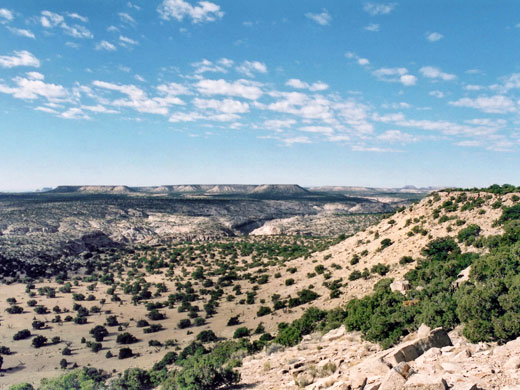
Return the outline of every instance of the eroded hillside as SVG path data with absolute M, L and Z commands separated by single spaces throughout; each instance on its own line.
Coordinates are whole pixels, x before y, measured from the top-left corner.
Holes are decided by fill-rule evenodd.
M 237 382 L 234 370 L 244 355 L 257 352 L 274 341 L 281 348 L 297 345 L 305 335 L 318 331 L 326 332 L 343 324 L 363 337 L 386 348 L 417 329 L 421 322 L 452 328 L 465 321 L 470 309 L 457 303 L 458 298 L 471 302 L 474 292 L 469 288 L 456 289 L 457 274 L 472 263 L 484 264 L 470 275 L 472 279 L 494 257 L 485 255 L 517 242 L 515 220 L 520 198 L 516 193 L 501 194 L 455 191 L 435 193 L 416 204 L 405 207 L 377 224 L 351 237 L 321 238 L 294 236 L 255 236 L 207 242 L 143 246 L 130 253 L 114 251 L 87 256 L 79 274 L 61 274 L 51 280 L 40 279 L 24 284 L 15 283 L 1 290 L 0 301 L 2 308 L 1 327 L 9 330 L 0 335 L 0 344 L 17 353 L 4 356 L 5 383 L 22 382 L 30 372 L 34 384 L 41 378 L 58 374 L 62 358 L 67 369 L 78 365 L 119 372 L 132 368 L 142 370 L 139 375 L 147 379 L 145 388 L 165 382 L 164 389 L 185 389 L 178 384 L 203 373 L 216 386 Z M 484 322 L 465 327 L 470 339 L 509 340 L 515 329 L 502 330 L 509 322 L 507 311 L 491 329 L 482 332 Z M 266 365 L 259 374 L 257 364 L 243 376 L 258 379 L 249 385 L 263 390 L 262 375 L 274 375 Z M 95 341 L 94 326 L 105 327 L 104 336 Z M 377 352 L 382 347 L 371 344 L 367 351 Z M 45 338 L 42 345 L 33 345 L 39 335 Z M 13 341 L 26 328 L 30 334 Z M 391 279 L 402 282 L 401 286 L 390 286 Z M 365 296 L 364 300 L 352 299 Z

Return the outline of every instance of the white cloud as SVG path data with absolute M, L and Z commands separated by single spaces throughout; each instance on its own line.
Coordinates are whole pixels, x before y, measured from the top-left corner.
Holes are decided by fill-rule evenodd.
M 42 80 L 44 79 L 44 75 L 38 72 L 33 71 L 31 72 L 27 72 L 26 74 L 28 78 L 36 80 Z
M 85 38 L 89 39 L 93 38 L 93 36 L 91 32 L 83 26 L 79 25 L 69 26 L 66 24 L 62 24 L 61 28 L 62 27 L 67 35 L 69 35 L 75 38 Z
M 333 135 L 334 131 L 331 127 L 325 126 L 303 126 L 305 127 L 300 127 L 300 130 L 306 132 L 322 134 L 329 135 Z
M 345 57 L 351 59 L 355 59 L 359 65 L 363 66 L 367 66 L 371 63 L 370 62 L 368 59 L 360 57 L 356 53 L 352 52 L 348 51 L 350 52 L 345 53 Z
M 376 32 L 380 31 L 380 25 L 378 24 L 373 23 L 368 25 L 364 27 L 364 29 L 371 32 Z
M 128 37 L 120 35 L 119 38 L 120 41 L 126 44 L 134 45 L 138 45 L 139 43 L 139 42 Z
M 464 140 L 466 141 L 461 141 L 456 143 L 457 146 L 468 147 L 477 147 L 481 146 L 481 142 L 473 140 Z
M 448 81 L 453 80 L 457 77 L 453 74 L 450 74 L 442 72 L 439 68 L 434 67 L 430 66 L 427 66 L 420 68 L 419 72 L 425 77 L 435 79 L 440 79 L 444 81 Z
M 116 49 L 116 47 L 114 45 L 107 41 L 103 40 L 96 45 L 96 50 L 102 50 L 111 51 L 115 51 Z
M 307 89 L 311 91 L 323 91 L 329 88 L 329 86 L 325 83 L 320 81 L 310 84 L 301 80 L 297 79 L 290 79 L 284 84 L 287 86 L 297 89 Z
M 41 12 L 42 16 L 40 18 L 41 25 L 46 28 L 52 28 L 57 26 L 64 21 L 64 17 L 56 13 L 51 12 L 46 10 Z
M 227 98 L 222 100 L 210 99 L 202 99 L 196 98 L 193 102 L 196 107 L 202 109 L 209 109 L 217 111 L 224 113 L 229 114 L 245 113 L 249 111 L 249 107 L 248 103 L 232 99 Z
M 198 113 L 193 112 L 191 113 L 178 112 L 173 114 L 172 114 L 169 119 L 170 122 L 175 122 L 173 123 L 180 122 L 192 122 L 204 118 Z
M 380 15 L 384 15 L 389 13 L 395 8 L 396 4 L 394 3 L 383 4 L 381 3 L 366 3 L 363 8 L 366 12 L 373 16 Z
M 127 13 L 123 12 L 119 12 L 118 15 L 121 21 L 128 24 L 133 25 L 136 23 L 135 19 L 130 15 Z
M 393 110 L 402 109 L 408 109 L 412 107 L 412 105 L 406 102 L 402 101 L 403 102 L 393 102 L 389 104 L 388 103 L 384 103 L 380 106 L 385 109 L 395 109 Z
M 33 100 L 42 97 L 50 101 L 59 101 L 68 97 L 68 94 L 65 88 L 60 85 L 46 83 L 40 79 L 17 77 L 12 80 L 15 82 L 16 86 L 10 87 L 6 85 L 0 84 L 0 93 L 12 94 L 15 98 L 27 100 Z
M 396 152 L 396 150 L 391 149 L 387 148 L 375 147 L 371 147 L 363 145 L 353 145 L 352 148 L 353 151 L 364 152 L 387 153 L 385 152 Z
M 49 11 L 45 10 L 41 12 L 40 21 L 41 25 L 45 28 L 51 29 L 56 27 L 60 27 L 66 34 L 71 36 L 75 38 L 84 38 L 89 39 L 93 38 L 92 33 L 85 27 L 81 25 L 75 24 L 71 26 L 65 22 L 65 18 L 63 15 Z M 81 20 L 86 19 L 76 14 L 67 14 L 67 16 L 72 18 Z
M 465 125 L 443 120 L 434 121 L 430 120 L 413 120 L 402 118 L 394 123 L 402 127 L 410 127 L 428 131 L 436 131 L 442 134 L 452 136 L 460 136 L 460 135 L 476 137 L 488 137 L 494 134 L 504 126 L 504 123 L 499 121 L 485 121 L 475 122 L 467 121 Z
M 204 59 L 198 62 L 191 64 L 195 69 L 195 74 L 201 74 L 206 72 L 223 73 L 227 73 L 229 69 L 234 63 L 232 60 L 226 58 L 222 58 L 215 62 Z
M 161 93 L 166 95 L 170 95 L 174 96 L 179 95 L 189 95 L 190 93 L 189 89 L 183 85 L 176 83 L 172 82 L 167 84 L 162 84 L 158 86 L 157 85 L 157 90 Z
M 86 23 L 88 22 L 88 18 L 80 15 L 76 13 L 67 13 L 67 16 L 71 17 L 69 18 L 77 19 L 84 23 Z
M 417 138 L 411 135 L 412 134 L 405 133 L 399 130 L 388 130 L 377 137 L 379 140 L 392 143 L 409 144 L 417 141 Z
M 330 15 L 326 9 L 323 9 L 321 13 L 317 13 L 315 14 L 311 13 L 307 13 L 304 15 L 308 18 L 321 25 L 329 25 L 332 19 L 331 15 Z
M 83 105 L 82 104 L 81 109 L 97 113 L 116 114 L 119 113 L 118 111 L 106 108 L 106 107 L 99 104 L 93 106 Z
M 468 98 L 462 98 L 456 101 L 450 101 L 449 104 L 458 107 L 464 107 L 473 108 L 479 110 L 483 112 L 490 113 L 502 114 L 517 111 L 517 105 L 509 98 L 505 96 L 499 95 L 495 95 L 490 97 L 485 96 L 474 99 Z
M 364 66 L 366 66 L 370 64 L 369 60 L 365 58 L 360 58 L 357 60 L 359 65 Z
M 264 126 L 268 129 L 274 130 L 278 130 L 290 128 L 297 123 L 297 121 L 293 119 L 288 119 L 282 120 L 278 119 L 275 119 L 271 120 L 267 120 L 264 122 Z
M 305 136 L 299 136 L 295 137 L 290 137 L 282 139 L 283 142 L 289 146 L 295 144 L 299 143 L 304 144 L 310 144 L 311 142 L 309 138 Z
M 120 92 L 122 94 L 127 96 L 127 98 L 114 99 L 110 104 L 117 107 L 128 107 L 142 113 L 146 113 L 164 115 L 168 115 L 168 106 L 176 104 L 185 104 L 180 99 L 171 95 L 168 95 L 164 97 L 159 97 L 149 98 L 146 92 L 134 85 L 120 85 L 108 82 L 95 80 L 92 84 L 99 88 Z
M 369 121 L 369 108 L 367 105 L 359 103 L 352 99 L 340 103 L 336 103 L 332 106 L 337 112 L 337 114 L 342 122 L 343 122 L 356 132 L 356 135 L 365 135 L 373 132 L 373 125 Z
M 164 0 L 158 8 L 158 11 L 161 18 L 165 20 L 175 19 L 181 22 L 184 18 L 191 19 L 192 23 L 211 22 L 223 17 L 224 13 L 217 4 L 207 1 L 200 1 L 197 6 L 192 5 L 188 2 L 184 0 Z
M 132 8 L 139 11 L 140 9 L 141 11 L 141 7 L 137 5 L 130 2 L 127 2 L 127 6 L 130 8 Z
M 12 11 L 9 10 L 4 8 L 0 8 L 0 18 L 7 20 L 5 21 L 10 21 L 14 19 L 14 15 L 13 15 Z
M 412 86 L 416 84 L 417 78 L 416 76 L 409 74 L 407 69 L 403 67 L 397 68 L 382 68 L 378 69 L 373 72 L 374 76 L 383 81 L 390 82 L 399 82 L 405 86 Z
M 51 108 L 42 106 L 39 106 L 34 109 L 37 111 L 39 111 L 51 114 L 58 114 L 58 111 L 55 110 Z
M 416 84 L 417 78 L 416 76 L 408 74 L 400 76 L 399 80 L 403 85 L 408 86 L 412 86 Z
M 257 61 L 244 61 L 241 65 L 236 68 L 237 71 L 249 77 L 254 77 L 254 72 L 263 73 L 267 73 L 267 68 L 265 64 Z
M 204 79 L 195 84 L 195 85 L 199 92 L 204 95 L 220 95 L 240 97 L 252 100 L 256 100 L 263 94 L 260 83 L 250 81 L 241 79 L 234 82 L 229 82 L 222 79 L 216 80 Z
M 408 69 L 402 67 L 400 68 L 380 68 L 373 72 L 373 74 L 377 77 L 382 79 L 386 77 L 400 76 L 408 73 Z
M 442 98 L 444 97 L 444 93 L 443 92 L 438 90 L 433 90 L 435 91 L 431 91 L 430 90 L 429 95 L 437 98 Z
M 520 88 L 520 73 L 514 73 L 510 75 L 502 78 L 501 79 L 501 83 L 490 86 L 490 89 L 495 90 L 497 90 L 503 93 L 510 91 L 512 89 L 516 89 Z
M 91 119 L 90 117 L 79 108 L 73 107 L 75 108 L 71 108 L 64 112 L 60 115 L 62 118 L 69 119 Z
M 401 113 L 393 113 L 384 115 L 380 115 L 376 113 L 376 114 L 373 115 L 373 120 L 380 122 L 387 123 L 401 121 L 405 120 L 405 116 Z
M 322 96 L 313 96 L 312 98 L 301 92 L 273 92 L 269 94 L 275 98 L 279 98 L 278 100 L 267 105 L 265 108 L 272 111 L 295 115 L 307 120 L 319 120 L 330 123 L 335 119 L 331 107 L 331 102 Z
M 14 51 L 12 56 L 0 56 L 0 67 L 9 68 L 20 66 L 40 67 L 40 61 L 33 55 L 27 51 L 23 50 L 21 51 Z
M 35 35 L 30 31 L 26 29 L 23 29 L 11 27 L 9 27 L 11 26 L 7 27 L 9 31 L 16 35 L 34 39 L 35 37 Z
M 478 91 L 483 89 L 484 87 L 479 85 L 475 85 L 469 84 L 464 87 L 465 90 L 472 91 Z
M 431 33 L 427 33 L 426 38 L 428 41 L 433 42 L 439 41 L 439 40 L 443 38 L 443 35 L 437 32 L 433 32 Z

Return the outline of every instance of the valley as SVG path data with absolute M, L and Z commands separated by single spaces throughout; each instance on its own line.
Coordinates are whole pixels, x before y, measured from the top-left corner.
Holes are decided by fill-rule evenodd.
M 142 205 L 143 197 L 89 195 L 87 200 L 53 194 L 38 204 L 35 197 L 27 200 L 23 213 L 10 206 L 19 223 L 35 227 L 18 234 L 29 242 L 39 236 L 42 244 L 69 218 L 75 219 L 67 234 L 77 229 L 100 229 L 108 241 L 85 242 L 73 252 L 44 260 L 46 274 L 34 276 L 42 267 L 24 259 L 17 270 L 4 266 L 4 283 L 0 291 L 0 347 L 4 347 L 1 388 L 26 381 L 45 390 L 45 380 L 60 375 L 84 375 L 75 379 L 109 384 L 113 389 L 141 388 L 188 389 L 190 381 L 209 381 L 214 388 L 239 382 L 257 389 L 337 388 L 374 389 L 384 385 L 386 369 L 372 375 L 362 386 L 355 383 L 352 368 L 411 338 L 422 324 L 457 331 L 449 334 L 459 347 L 477 351 L 471 342 L 507 342 L 518 337 L 516 329 L 506 325 L 516 309 L 503 309 L 501 322 L 484 331 L 481 325 L 469 323 L 461 294 L 471 294 L 475 272 L 469 265 L 492 260 L 496 250 L 516 250 L 519 198 L 516 188 L 494 188 L 478 190 L 445 190 L 432 193 L 413 205 L 403 199 L 391 204 L 374 201 L 258 200 L 218 199 L 218 203 L 197 203 L 199 216 L 183 202 L 146 198 L 146 210 Z M 178 227 L 184 217 L 192 229 L 194 218 L 220 219 L 219 228 L 227 226 L 228 234 L 200 227 L 201 236 Z M 337 356 L 339 344 L 329 344 L 325 335 L 342 326 L 346 351 L 342 359 Z M 519 384 L 513 375 L 495 383 L 477 375 L 470 378 L 481 388 Z M 244 219 L 230 221 L 246 209 L 253 211 L 248 223 L 261 220 L 247 235 L 236 226 L 243 226 Z M 136 219 L 149 237 L 131 240 L 122 230 L 136 227 Z M 268 203 L 274 217 L 273 204 L 288 212 L 281 218 L 264 218 Z M 322 351 L 318 360 L 296 351 L 300 348 Z M 47 215 L 49 231 L 42 229 L 37 215 Z M 395 210 L 386 214 L 366 214 L 368 204 L 380 211 Z M 150 216 L 158 212 L 166 223 L 160 226 Z M 305 369 L 283 368 L 295 364 L 295 353 Z M 454 385 L 456 380 L 442 371 L 429 373 L 443 376 Z M 13 240 L 14 227 L 0 238 Z M 322 372 L 311 368 L 322 360 L 320 367 L 330 363 Z M 506 286 L 501 294 L 512 294 L 515 288 Z M 280 379 L 274 382 L 260 379 L 265 375 Z M 516 267 L 519 258 L 512 257 L 510 267 Z M 430 370 L 427 364 L 415 370 Z M 313 209 L 313 214 L 296 213 Z M 467 269 L 464 280 L 458 274 Z M 466 281 L 466 288 L 455 288 Z M 275 368 L 285 373 L 273 374 Z

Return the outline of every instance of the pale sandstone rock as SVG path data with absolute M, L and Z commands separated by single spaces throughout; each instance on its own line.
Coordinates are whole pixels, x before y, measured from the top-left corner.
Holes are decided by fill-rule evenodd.
M 400 362 L 395 368 L 394 366 L 394 370 L 398 372 L 401 376 L 406 379 L 412 374 L 412 370 L 410 366 L 406 363 L 404 362 Z
M 448 385 L 444 379 L 436 376 L 418 373 L 419 374 L 412 375 L 406 382 L 403 388 L 405 390 L 448 390 Z
M 436 328 L 430 332 L 429 336 L 421 338 L 399 345 L 394 352 L 387 357 L 388 361 L 393 365 L 396 365 L 401 362 L 406 362 L 414 360 L 420 356 L 426 351 L 434 347 L 441 348 L 452 344 L 448 334 L 441 328 Z
M 465 382 L 467 383 L 455 383 L 455 385 L 449 390 L 479 390 L 478 386 L 474 383 L 469 383 Z
M 406 280 L 396 280 L 390 284 L 390 289 L 395 292 L 399 292 L 404 295 L 406 295 L 406 292 L 411 289 L 410 283 Z
M 462 367 L 459 365 L 454 363 L 448 362 L 443 362 L 445 363 L 441 363 L 441 367 L 446 371 L 450 373 L 453 373 L 462 371 Z
M 457 278 L 452 284 L 452 286 L 457 288 L 461 286 L 461 285 L 469 280 L 470 270 L 471 272 L 471 266 L 468 267 L 460 272 L 457 276 Z
M 346 330 L 344 325 L 343 325 L 339 327 L 339 328 L 331 330 L 322 337 L 322 341 L 326 341 L 329 342 L 338 339 L 342 337 L 346 334 Z
M 379 390 L 403 390 L 406 382 L 406 379 L 394 369 L 391 369 L 385 376 L 382 380 Z
M 515 370 L 519 368 L 520 368 L 520 356 L 514 356 L 510 358 L 509 358 L 503 367 L 507 370 Z

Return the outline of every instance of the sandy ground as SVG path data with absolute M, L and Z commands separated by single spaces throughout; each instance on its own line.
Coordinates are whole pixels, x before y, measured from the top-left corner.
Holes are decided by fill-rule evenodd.
M 311 305 L 323 308 L 336 307 L 347 302 L 350 298 L 365 295 L 381 277 L 372 273 L 371 278 L 348 282 L 348 276 L 354 270 L 369 269 L 379 262 L 390 266 L 390 271 L 385 277 L 401 278 L 415 263 L 404 266 L 397 264 L 402 256 L 419 257 L 421 250 L 432 238 L 457 235 L 458 231 L 472 223 L 478 224 L 482 229 L 481 235 L 500 234 L 500 228 L 491 226 L 501 214 L 501 208 L 493 209 L 491 205 L 498 197 L 489 198 L 483 207 L 485 214 L 479 214 L 479 208 L 470 211 L 449 213 L 467 221 L 463 226 L 456 226 L 455 219 L 440 223 L 432 217 L 433 210 L 454 194 L 441 193 L 441 201 L 429 204 L 430 197 L 332 247 L 325 251 L 315 253 L 308 258 L 299 258 L 282 265 L 269 268 L 269 282 L 259 286 L 255 305 L 241 305 L 237 303 L 238 299 L 245 298 L 245 292 L 251 290 L 251 286 L 247 280 L 240 281 L 244 294 L 231 303 L 223 299 L 217 313 L 206 325 L 182 330 L 177 327 L 179 320 L 187 317 L 187 313 L 177 313 L 177 306 L 172 309 L 160 309 L 167 314 L 167 319 L 160 322 L 166 330 L 150 334 L 143 334 L 143 328 L 136 328 L 136 321 L 145 318 L 146 308 L 142 305 L 133 306 L 128 295 L 120 294 L 123 302 L 117 303 L 111 302 L 105 291 L 110 287 L 99 283 L 93 292 L 87 290 L 88 283 L 81 282 L 72 292 L 95 295 L 96 301 L 79 303 L 88 308 L 94 305 L 101 306 L 101 313 L 88 316 L 88 324 L 78 325 L 72 322 L 56 324 L 50 322 L 56 314 L 37 315 L 27 304 L 29 297 L 25 292 L 25 284 L 4 285 L 0 287 L 0 345 L 9 346 L 14 353 L 4 357 L 3 375 L 0 379 L 0 390 L 11 384 L 22 382 L 39 383 L 40 378 L 58 375 L 64 371 L 59 368 L 59 362 L 63 358 L 80 366 L 91 366 L 109 371 L 121 372 L 130 367 L 149 368 L 165 354 L 167 348 L 148 347 L 148 341 L 154 339 L 162 342 L 175 338 L 181 348 L 191 341 L 202 330 L 211 329 L 220 337 L 231 338 L 237 326 L 245 326 L 254 330 L 261 321 L 269 332 L 275 335 L 278 322 L 289 322 L 301 316 L 304 310 Z M 104 323 L 108 313 L 117 315 L 124 329 L 137 337 L 139 342 L 129 346 L 139 356 L 123 360 L 104 357 L 109 349 L 116 357 L 120 346 L 115 342 L 118 327 L 108 328 L 111 333 L 103 343 L 103 349 L 96 354 L 79 341 L 83 337 L 92 341 L 88 331 L 96 325 Z M 278 293 L 284 298 L 291 296 L 295 297 L 297 292 L 311 286 L 322 296 L 311 304 L 288 310 L 282 310 L 260 318 L 255 315 L 260 306 L 272 306 L 271 296 Z M 329 299 L 329 289 L 323 286 L 324 275 L 308 276 L 318 264 L 324 265 L 331 276 L 330 281 L 341 278 L 348 285 L 343 287 L 341 298 Z M 36 349 L 31 346 L 31 340 L 12 341 L 12 336 L 18 331 L 25 328 L 30 329 L 32 333 L 46 336 L 49 340 L 58 335 L 63 342 Z M 51 310 L 56 305 L 71 311 L 70 315 L 74 317 L 72 295 L 57 292 L 56 298 L 51 299 L 37 295 L 34 299 Z M 176 291 L 174 281 L 162 275 L 146 276 L 148 282 L 165 282 L 168 292 L 161 297 L 150 301 L 164 301 L 169 294 Z M 5 300 L 13 296 L 25 310 L 23 314 L 10 315 L 4 311 L 9 306 Z M 41 330 L 32 330 L 31 322 L 36 318 L 48 322 L 48 327 Z M 226 327 L 227 320 L 234 315 L 240 315 L 241 324 L 233 327 Z M 414 226 L 423 226 L 427 231 L 426 235 L 416 234 L 408 236 Z M 353 254 L 360 254 L 367 252 L 355 266 L 350 264 Z M 386 237 L 394 243 L 383 250 L 378 250 Z M 44 281 L 36 284 L 36 289 L 43 286 L 60 287 L 54 283 Z M 68 344 L 73 356 L 62 356 L 61 351 Z M 502 198 L 505 205 L 512 205 L 510 193 Z M 292 277 L 296 282 L 291 286 L 286 286 L 284 281 Z M 287 267 L 294 267 L 298 270 L 293 274 L 287 273 Z M 485 197 L 489 194 L 469 194 L 470 197 Z M 232 292 L 231 287 L 226 287 L 224 297 Z M 475 251 L 475 248 L 462 247 L 463 251 Z M 204 301 L 193 302 L 202 309 Z M 103 306 L 99 302 L 103 297 L 108 301 Z M 280 278 L 272 277 L 277 271 L 281 274 Z M 332 264 L 340 265 L 341 269 L 334 268 Z M 189 273 L 194 269 L 187 267 Z

